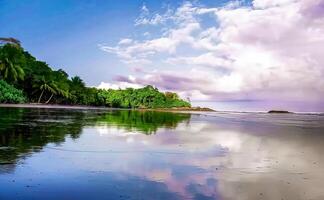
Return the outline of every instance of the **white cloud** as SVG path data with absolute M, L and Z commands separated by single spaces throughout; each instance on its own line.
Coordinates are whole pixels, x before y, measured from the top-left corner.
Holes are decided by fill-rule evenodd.
M 118 44 L 121 45 L 125 45 L 130 44 L 134 41 L 133 40 L 128 38 L 123 38 L 125 39 L 121 39 Z
M 157 25 L 165 23 L 170 19 L 172 18 L 173 12 L 171 9 L 167 9 L 167 11 L 162 15 L 158 13 L 154 14 L 151 14 L 149 10 L 146 6 L 145 3 L 142 7 L 140 16 L 135 20 L 135 26 L 146 25 Z
M 153 84 L 159 88 L 177 91 L 194 99 L 244 99 L 287 100 L 318 101 L 324 97 L 324 58 L 322 54 L 324 50 L 324 0 L 254 0 L 251 6 L 243 6 L 240 1 L 233 2 L 223 7 L 211 8 L 196 6 L 188 2 L 174 10 L 168 9 L 166 13 L 149 16 L 148 12 L 141 14 L 142 25 L 160 25 L 159 29 L 164 30 L 162 36 L 154 35 L 153 39 L 123 44 L 122 39 L 116 47 L 104 46 L 100 47 L 105 51 L 116 54 L 131 67 L 135 61 L 142 59 L 146 61 L 146 66 L 158 69 L 154 71 L 145 71 L 142 75 L 129 82 L 139 84 Z M 204 22 L 208 21 L 210 25 L 206 27 Z
M 99 86 L 97 87 L 100 89 L 118 89 L 135 88 L 139 88 L 143 87 L 143 85 L 130 83 L 126 82 L 120 82 L 113 84 L 115 83 L 109 83 L 101 82 Z
M 253 6 L 258 9 L 258 8 L 263 9 L 277 6 L 281 6 L 293 3 L 294 2 L 299 2 L 296 0 L 254 0 L 253 2 Z

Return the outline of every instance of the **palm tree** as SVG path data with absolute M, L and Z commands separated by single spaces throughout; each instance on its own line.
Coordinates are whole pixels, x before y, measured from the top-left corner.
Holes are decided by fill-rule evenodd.
M 85 84 L 83 80 L 78 76 L 75 76 L 71 78 L 71 80 L 72 86 L 77 87 L 79 87 L 84 88 L 85 86 Z
M 54 95 L 55 93 L 56 95 L 58 91 L 51 91 L 51 95 L 47 101 L 46 100 L 45 104 L 48 104 Z M 56 87 L 56 89 L 57 89 L 57 88 Z
M 0 48 L 0 72 L 3 79 L 14 82 L 18 80 L 23 80 L 25 75 L 24 71 L 22 67 L 25 61 L 22 50 L 20 47 L 15 46 L 8 44 L 1 47 Z
M 38 99 L 38 103 L 40 103 L 43 96 L 45 92 L 51 93 L 50 94 L 50 96 L 45 103 L 46 104 L 48 104 L 50 102 L 54 95 L 60 95 L 66 98 L 68 98 L 70 97 L 70 93 L 68 91 L 61 88 L 58 83 L 52 80 L 49 80 L 42 76 L 33 84 L 33 88 L 35 89 L 35 92 L 41 91 L 41 93 Z
M 53 81 L 48 81 L 43 75 L 40 79 L 33 84 L 33 88 L 37 89 L 35 90 L 37 91 L 41 91 L 41 93 L 38 99 L 38 102 L 39 104 L 45 91 L 50 92 L 51 94 L 50 98 L 45 102 L 47 103 L 52 99 L 53 95 L 58 93 L 58 88 L 55 82 Z
M 60 88 L 56 86 L 56 83 L 55 86 L 55 90 L 57 91 L 53 92 L 52 93 L 50 97 L 45 103 L 48 104 L 54 95 L 55 93 L 55 95 L 58 94 L 66 98 L 69 98 L 70 97 L 70 93 L 67 91 Z

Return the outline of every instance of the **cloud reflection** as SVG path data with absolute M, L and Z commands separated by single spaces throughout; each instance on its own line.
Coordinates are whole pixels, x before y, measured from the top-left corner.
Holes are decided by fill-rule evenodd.
M 111 127 L 103 127 L 110 131 L 102 135 L 102 126 L 86 129 L 83 135 L 77 142 L 69 145 L 80 147 L 80 143 L 85 145 L 81 148 L 104 147 L 110 149 L 117 149 L 127 153 L 107 155 L 105 154 L 93 155 L 84 162 L 78 157 L 75 161 L 79 167 L 87 170 L 110 171 L 143 178 L 151 181 L 164 183 L 169 190 L 180 195 L 184 198 L 195 199 L 214 198 L 227 199 L 289 199 L 300 199 L 305 198 L 322 199 L 323 193 L 320 186 L 324 184 L 323 161 L 321 154 L 324 148 L 322 144 L 323 136 L 318 133 L 320 129 L 305 128 L 296 126 L 279 125 L 256 123 L 253 127 L 248 123 L 248 119 L 241 122 L 235 122 L 228 118 L 226 123 L 221 123 L 223 119 L 219 118 L 203 120 L 204 116 L 194 116 L 189 123 L 180 123 L 176 129 L 159 129 L 155 135 L 150 136 Z M 98 132 L 98 139 L 92 139 L 93 143 L 89 142 L 88 134 L 93 138 L 94 132 Z M 109 160 L 109 165 L 104 164 L 102 160 Z

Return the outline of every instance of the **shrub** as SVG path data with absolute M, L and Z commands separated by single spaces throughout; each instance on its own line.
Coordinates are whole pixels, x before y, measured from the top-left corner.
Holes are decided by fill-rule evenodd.
M 26 98 L 21 90 L 19 90 L 14 87 L 3 80 L 0 80 L 0 103 L 22 103 L 26 102 Z

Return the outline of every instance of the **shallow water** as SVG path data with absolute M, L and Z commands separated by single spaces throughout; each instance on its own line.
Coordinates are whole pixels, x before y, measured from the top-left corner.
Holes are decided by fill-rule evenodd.
M 77 110 L 57 109 L 36 109 L 0 108 L 0 199 L 151 199 L 218 199 L 223 200 L 286 199 L 297 200 L 301 199 L 324 200 L 324 116 L 317 115 L 236 113 L 207 113 L 195 114 L 155 112 Z

